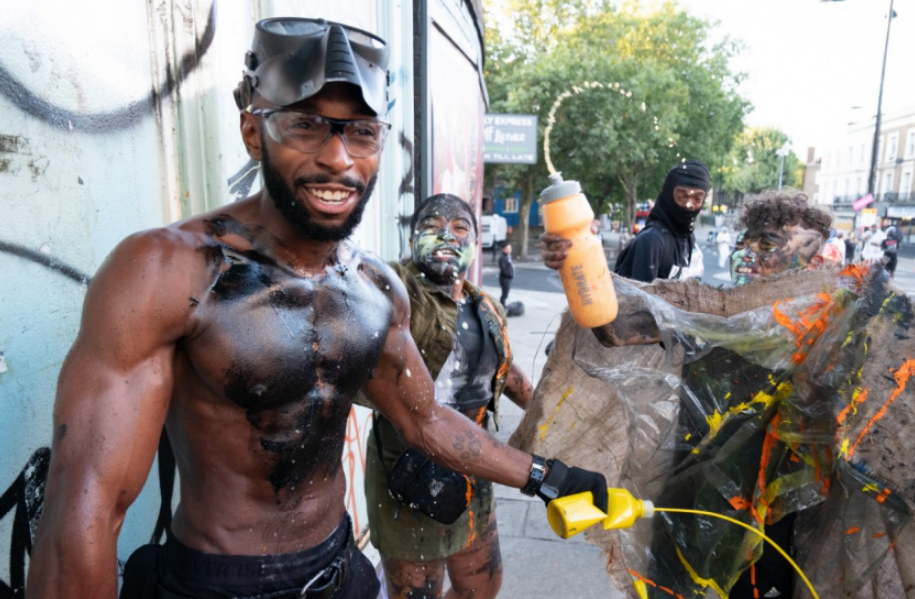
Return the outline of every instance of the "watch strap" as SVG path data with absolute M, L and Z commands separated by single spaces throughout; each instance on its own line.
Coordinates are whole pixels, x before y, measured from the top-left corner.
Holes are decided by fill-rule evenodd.
M 546 473 L 546 460 L 542 457 L 534 454 L 529 477 L 527 483 L 521 491 L 524 495 L 533 496 L 539 492 Z
M 559 497 L 565 488 L 570 472 L 570 468 L 560 460 L 550 459 L 547 463 L 549 470 L 541 484 L 536 494 L 547 503 Z

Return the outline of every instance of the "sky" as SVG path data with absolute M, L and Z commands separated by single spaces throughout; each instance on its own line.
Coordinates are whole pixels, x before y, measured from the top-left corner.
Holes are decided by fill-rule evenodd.
M 876 111 L 890 0 L 679 0 L 679 5 L 692 14 L 720 24 L 713 30 L 713 37 L 727 36 L 743 40 L 747 47 L 732 62 L 732 69 L 748 74 L 740 92 L 756 107 L 745 120 L 748 125 L 774 127 L 788 134 L 795 153 L 804 161 L 809 146 L 824 148 L 844 132 L 849 122 L 865 122 L 873 118 Z M 883 99 L 883 115 L 908 108 L 915 111 L 915 0 L 894 0 L 895 18 L 891 26 Z
M 837 141 L 851 122 L 872 122 L 876 112 L 890 0 L 677 0 L 683 10 L 716 24 L 711 33 L 712 40 L 728 37 L 741 40 L 745 47 L 732 63 L 732 70 L 748 75 L 739 92 L 755 106 L 745 120 L 748 126 L 774 127 L 786 133 L 792 142 L 792 149 L 801 160 L 806 160 L 808 147 L 816 147 L 820 152 Z M 883 114 L 906 110 L 915 112 L 915 0 L 893 0 L 897 16 L 892 22 L 884 88 Z M 499 24 L 511 0 L 485 0 L 488 23 Z M 645 7 L 660 4 L 660 0 L 641 0 Z

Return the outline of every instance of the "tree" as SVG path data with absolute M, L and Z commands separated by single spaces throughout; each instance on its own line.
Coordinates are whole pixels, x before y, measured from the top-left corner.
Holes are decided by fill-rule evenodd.
M 766 189 L 777 188 L 779 180 L 780 158 L 776 152 L 790 141 L 786 134 L 776 129 L 756 127 L 747 129 L 737 136 L 728 160 L 724 166 L 724 188 L 736 197 L 758 193 Z M 783 187 L 798 187 L 802 181 L 799 175 L 801 162 L 792 151 L 785 158 L 783 172 Z
M 552 54 L 570 30 L 574 31 L 584 21 L 607 9 L 606 0 L 505 0 L 503 8 L 512 25 L 504 31 L 491 25 L 493 19 L 488 20 L 486 32 L 486 63 L 484 75 L 489 93 L 491 112 L 515 112 L 538 115 L 538 137 L 543 140 L 546 112 L 557 94 L 561 92 L 564 83 L 549 80 L 545 75 Z M 487 165 L 485 176 L 487 186 L 501 186 L 521 189 L 520 224 L 520 256 L 525 257 L 528 251 L 529 223 L 530 210 L 535 194 L 547 184 L 542 145 L 537 146 L 538 162 L 532 165 Z
M 514 25 L 527 26 L 541 16 L 545 21 L 529 36 L 504 36 L 497 31 L 488 37 L 487 83 L 493 112 L 535 113 L 539 116 L 541 132 L 551 124 L 548 117 L 558 97 L 563 101 L 555 111 L 550 136 L 551 160 L 567 179 L 578 179 L 598 214 L 610 204 L 623 204 L 629 220 L 638 198 L 656 194 L 667 170 L 681 158 L 698 157 L 713 165 L 723 163 L 749 105 L 735 91 L 741 77 L 730 72 L 728 62 L 738 48 L 733 42 L 708 43 L 709 24 L 680 10 L 674 2 L 666 2 L 657 9 L 645 10 L 633 1 L 618 9 L 603 3 L 576 2 L 567 16 L 556 12 L 565 3 L 517 0 L 513 6 L 525 5 Z M 522 189 L 522 251 L 526 253 L 527 219 L 535 191 L 547 183 L 545 161 L 540 147 L 538 164 L 521 166 L 487 165 L 489 179 Z M 547 10 L 542 16 L 534 10 L 544 5 Z

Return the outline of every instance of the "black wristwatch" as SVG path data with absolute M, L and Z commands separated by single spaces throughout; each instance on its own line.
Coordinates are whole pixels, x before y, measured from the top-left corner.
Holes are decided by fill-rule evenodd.
M 551 459 L 546 462 L 549 468 L 549 474 L 544 479 L 537 494 L 548 503 L 560 496 L 560 488 L 564 485 L 568 475 L 569 469 L 563 462 Z
M 542 457 L 537 455 L 533 455 L 533 460 L 529 477 L 526 485 L 521 491 L 524 495 L 533 496 L 541 490 L 541 486 L 546 472 L 546 460 Z

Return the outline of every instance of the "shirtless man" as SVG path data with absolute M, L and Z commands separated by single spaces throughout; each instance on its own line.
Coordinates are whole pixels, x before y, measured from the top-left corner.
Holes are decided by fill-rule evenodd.
M 180 480 L 180 498 L 165 547 L 142 547 L 127 563 L 123 596 L 171 598 L 250 597 L 376 597 L 379 587 L 371 564 L 355 549 L 344 503 L 345 477 L 340 465 L 345 427 L 354 394 L 362 387 L 408 443 L 447 467 L 550 498 L 590 489 L 606 509 L 606 483 L 601 475 L 542 460 L 498 443 L 462 414 L 434 403 L 432 382 L 409 332 L 409 301 L 401 282 L 384 263 L 344 240 L 358 223 L 376 178 L 387 125 L 377 118 L 385 112 L 387 50 L 383 41 L 362 31 L 324 21 L 288 18 L 259 22 L 243 79 L 236 92 L 242 137 L 250 156 L 261 163 L 265 189 L 251 197 L 207 214 L 128 237 L 111 254 L 88 289 L 79 335 L 63 366 L 58 387 L 50 473 L 28 579 L 28 597 L 114 598 L 117 593 L 117 538 L 127 510 L 146 481 L 164 424 L 173 443 Z

